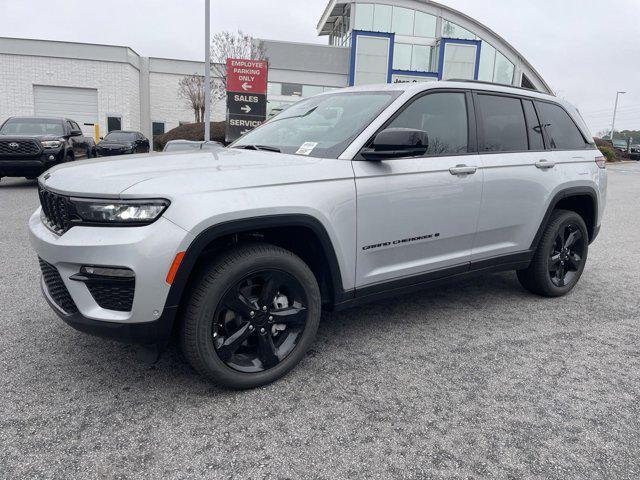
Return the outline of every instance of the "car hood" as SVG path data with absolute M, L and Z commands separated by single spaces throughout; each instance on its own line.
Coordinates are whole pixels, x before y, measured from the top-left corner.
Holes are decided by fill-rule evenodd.
M 35 139 L 40 141 L 53 140 L 60 140 L 61 136 L 51 135 L 10 135 L 0 134 L 0 140 L 16 140 Z
M 97 146 L 104 147 L 129 147 L 133 146 L 136 142 L 126 141 L 100 141 Z
M 245 188 L 320 180 L 333 178 L 330 168 L 316 168 L 324 162 L 334 162 L 338 160 L 326 160 L 295 155 L 282 154 L 271 152 L 224 149 L 220 151 L 197 151 L 133 155 L 108 159 L 89 160 L 60 165 L 49 170 L 38 180 L 47 188 L 64 194 L 98 198 L 162 197 L 170 199 L 180 194 Z

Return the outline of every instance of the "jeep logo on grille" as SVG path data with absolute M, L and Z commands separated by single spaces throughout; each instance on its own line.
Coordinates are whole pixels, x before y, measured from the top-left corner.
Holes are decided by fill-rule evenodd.
M 10 143 L 7 145 L 12 149 L 18 149 L 20 145 L 18 143 L 14 142 Z

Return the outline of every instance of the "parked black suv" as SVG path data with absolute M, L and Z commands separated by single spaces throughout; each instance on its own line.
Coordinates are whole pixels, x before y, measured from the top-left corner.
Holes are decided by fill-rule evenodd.
M 96 148 L 93 138 L 84 136 L 76 121 L 68 119 L 56 118 L 11 117 L 4 122 L 0 128 L 0 177 L 25 177 L 29 179 L 34 179 L 51 167 L 60 163 L 82 158 L 95 158 Z
M 149 140 L 140 132 L 132 131 L 118 131 L 109 132 L 97 145 L 97 152 L 98 156 L 103 156 L 118 155 L 140 153 L 148 153 L 150 148 Z

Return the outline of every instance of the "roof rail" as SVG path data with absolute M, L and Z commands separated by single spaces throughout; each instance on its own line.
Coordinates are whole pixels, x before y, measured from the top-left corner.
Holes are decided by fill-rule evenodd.
M 490 85 L 517 89 L 544 94 L 552 96 L 555 96 L 555 94 L 542 91 L 535 89 L 519 86 L 509 85 L 486 81 L 466 79 L 447 79 L 446 81 L 458 82 L 479 84 Z

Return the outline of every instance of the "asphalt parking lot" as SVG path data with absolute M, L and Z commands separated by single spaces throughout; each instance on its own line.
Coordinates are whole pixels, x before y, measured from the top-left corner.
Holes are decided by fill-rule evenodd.
M 245 392 L 222 391 L 201 380 L 184 362 L 173 348 L 154 367 L 139 363 L 134 348 L 82 335 L 67 327 L 50 310 L 39 293 L 37 260 L 28 243 L 26 222 L 38 201 L 34 182 L 4 178 L 0 183 L 0 412 L 0 478 L 290 478 L 429 478 L 638 479 L 640 470 L 640 163 L 610 166 L 609 204 L 601 236 L 592 247 L 584 277 L 574 292 L 563 299 L 540 299 L 523 291 L 512 273 L 493 275 L 336 314 L 325 314 L 314 350 L 287 378 L 264 388 Z

